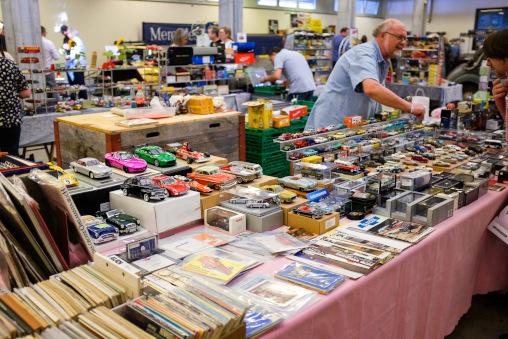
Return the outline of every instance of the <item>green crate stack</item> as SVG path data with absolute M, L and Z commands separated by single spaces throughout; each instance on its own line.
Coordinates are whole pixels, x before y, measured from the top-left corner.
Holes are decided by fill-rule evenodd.
M 258 95 L 262 95 L 271 96 L 280 94 L 284 94 L 286 91 L 286 87 L 284 86 L 257 86 L 255 87 L 254 88 L 254 93 Z

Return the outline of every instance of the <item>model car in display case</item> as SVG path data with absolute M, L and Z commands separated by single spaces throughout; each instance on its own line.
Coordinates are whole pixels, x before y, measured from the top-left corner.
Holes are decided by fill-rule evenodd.
M 51 162 L 46 163 L 49 165 L 50 169 L 55 170 L 57 173 L 57 177 L 62 183 L 66 185 L 66 187 L 71 187 L 75 186 L 79 184 L 79 182 L 75 174 L 67 172 L 60 167 L 52 164 Z
M 354 173 L 360 171 L 360 167 L 356 165 L 355 166 L 352 162 L 341 160 L 342 159 L 338 159 L 333 163 L 335 163 L 337 168 L 344 171 L 348 171 L 352 173 Z
M 244 168 L 254 172 L 256 176 L 256 178 L 261 178 L 263 175 L 263 171 L 262 167 L 258 164 L 250 162 L 240 161 L 232 161 L 230 162 L 229 162 L 228 166 L 240 166 Z
M 147 167 L 147 163 L 145 160 L 134 157 L 134 155 L 128 152 L 120 151 L 108 153 L 104 155 L 105 161 L 106 166 L 113 166 L 123 170 L 127 173 L 141 172 L 145 171 Z
M 117 228 L 113 226 L 106 223 L 103 218 L 98 217 L 94 217 L 90 215 L 85 215 L 87 216 L 82 216 L 82 219 L 92 240 L 94 244 L 98 244 L 114 240 L 118 238 L 119 232 Z
M 310 179 L 307 179 L 295 176 L 285 176 L 287 177 L 279 178 L 278 180 L 278 184 L 283 187 L 287 187 L 302 191 L 311 191 L 315 190 L 318 186 L 317 182 Z
M 236 177 L 237 183 L 249 182 L 254 180 L 256 177 L 256 173 L 243 167 L 239 165 L 233 166 L 227 165 L 223 165 L 219 168 L 224 172 L 233 175 Z
M 213 207 L 205 210 L 205 226 L 221 232 L 226 232 L 233 235 L 246 231 L 246 218 L 245 214 L 236 212 L 220 207 Z
M 279 196 L 283 202 L 287 203 L 291 203 L 297 196 L 296 194 L 287 190 L 284 190 L 281 186 L 277 185 L 268 185 L 264 186 L 261 186 L 260 188 L 269 192 L 275 193 L 279 194 Z
M 268 208 L 270 207 L 270 203 L 263 200 L 249 199 L 245 202 L 247 208 Z
M 132 216 L 126 214 L 120 209 L 115 209 L 107 211 L 97 211 L 94 216 L 103 218 L 107 223 L 112 225 L 119 229 L 119 234 L 132 233 L 138 230 L 140 226 L 140 221 L 136 218 Z
M 334 208 L 325 204 L 326 203 L 320 202 L 311 202 L 306 205 L 309 207 L 311 207 L 321 211 L 325 214 L 327 215 L 332 213 L 334 212 Z
M 169 152 L 165 152 L 161 147 L 157 146 L 145 146 L 136 149 L 135 154 L 145 161 L 158 167 L 163 167 L 174 166 L 176 163 L 176 157 L 173 153 Z
M 211 184 L 215 190 L 229 188 L 234 186 L 237 182 L 234 175 L 222 172 L 219 167 L 210 165 L 200 167 L 194 172 L 186 174 L 188 177 L 196 181 L 201 184 L 206 185 Z
M 126 179 L 122 185 L 120 185 L 123 194 L 126 196 L 131 194 L 140 196 L 143 200 L 147 202 L 154 199 L 164 200 L 168 195 L 168 190 L 155 186 L 154 182 L 149 177 L 141 176 L 136 176 L 131 178 Z
M 189 184 L 183 181 L 175 179 L 171 177 L 162 175 L 163 176 L 157 176 L 149 178 L 154 182 L 155 186 L 157 186 L 167 190 L 168 194 L 171 196 L 180 196 L 186 193 L 190 188 Z
M 93 179 L 97 179 L 109 177 L 112 173 L 112 169 L 108 167 L 99 162 L 97 159 L 89 157 L 83 158 L 76 161 L 70 162 L 70 168 L 74 170 L 76 173 L 80 173 L 88 176 Z
M 314 219 L 318 219 L 324 216 L 324 212 L 315 208 L 307 206 L 300 206 L 295 208 L 292 211 L 296 214 L 308 217 Z
M 170 144 L 166 144 L 166 146 L 170 152 L 174 151 L 177 157 L 184 160 L 190 164 L 195 162 L 198 163 L 206 162 L 210 160 L 210 154 L 206 152 L 202 153 L 197 151 L 193 151 L 188 142 L 184 142 L 183 145 L 178 143 Z

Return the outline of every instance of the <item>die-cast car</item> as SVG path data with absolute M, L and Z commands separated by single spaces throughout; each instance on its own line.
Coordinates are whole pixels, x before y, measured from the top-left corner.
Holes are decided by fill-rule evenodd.
M 239 183 L 248 182 L 252 181 L 256 178 L 256 174 L 252 171 L 245 168 L 239 165 L 234 166 L 226 165 L 222 165 L 220 168 L 223 172 L 231 174 L 235 176 L 238 184 Z
M 70 168 L 74 170 L 76 173 L 80 173 L 88 176 L 93 179 L 97 179 L 109 177 L 112 173 L 112 169 L 102 164 L 95 158 L 87 157 L 88 158 L 83 158 L 76 161 L 70 162 Z
M 174 166 L 176 163 L 176 156 L 172 153 L 164 151 L 161 147 L 155 146 L 145 146 L 136 149 L 135 154 L 145 161 L 158 167 Z
M 333 131 L 338 129 L 338 127 L 334 125 L 329 125 L 325 128 L 329 131 Z
M 250 199 L 246 201 L 246 207 L 249 208 L 269 208 L 271 204 L 262 200 Z
M 161 175 L 162 176 L 151 177 L 151 181 L 152 180 L 156 186 L 166 189 L 170 196 L 180 196 L 186 193 L 190 188 L 189 184 L 183 181 L 177 180 L 172 177 Z
M 66 185 L 66 187 L 71 187 L 75 186 L 79 184 L 79 182 L 75 174 L 67 172 L 60 167 L 52 164 L 51 162 L 46 163 L 49 165 L 50 169 L 55 170 L 57 173 L 57 177 L 62 183 Z
M 237 182 L 235 176 L 231 174 L 225 173 L 216 166 L 208 165 L 201 167 L 197 168 L 195 172 L 189 173 L 186 175 L 190 178 L 200 183 L 200 184 L 207 185 L 211 184 L 215 190 L 223 189 L 233 187 Z
M 315 208 L 307 206 L 301 206 L 294 208 L 292 211 L 296 214 L 308 217 L 315 219 L 318 219 L 324 216 L 324 212 Z
M 317 137 L 315 138 L 315 142 L 316 144 L 323 143 L 328 141 L 330 140 L 326 137 L 324 137 L 320 136 L 322 137 Z
M 419 155 L 414 155 L 410 158 L 413 160 L 423 163 L 427 163 L 429 159 L 426 157 Z
M 125 196 L 132 194 L 140 196 L 143 200 L 147 202 L 153 199 L 157 199 L 164 200 L 168 195 L 168 191 L 165 189 L 156 186 L 152 180 L 148 177 L 140 175 L 126 179 L 122 185 L 119 186 Z
M 330 207 L 325 204 L 321 202 L 311 202 L 306 205 L 309 207 L 316 208 L 314 209 L 320 210 L 325 214 L 330 214 L 334 212 L 334 208 Z
M 287 187 L 302 191 L 311 191 L 315 190 L 318 186 L 317 182 L 310 179 L 307 179 L 294 176 L 285 176 L 287 177 L 279 178 L 277 183 L 282 187 Z
M 295 149 L 298 147 L 293 143 L 286 145 L 283 146 L 282 150 L 285 151 L 290 151 Z
M 145 171 L 147 167 L 147 163 L 145 160 L 134 157 L 134 155 L 128 152 L 120 151 L 118 152 L 114 152 L 108 153 L 104 155 L 105 161 L 106 166 L 113 166 L 123 170 L 127 173 L 141 172 Z
M 312 129 L 309 129 L 303 132 L 304 136 L 306 136 L 313 135 L 317 133 L 316 130 Z
M 201 184 L 196 181 L 191 181 L 189 184 L 190 190 L 196 191 L 202 193 L 210 193 L 214 190 L 213 189 L 206 185 Z
M 323 133 L 328 132 L 328 129 L 326 128 L 319 128 L 321 129 L 317 129 L 316 132 L 317 133 Z
M 178 148 L 177 144 L 174 145 L 168 144 L 165 146 L 169 148 L 175 150 L 176 156 L 190 164 L 194 162 L 199 163 L 206 162 L 210 160 L 210 154 L 206 152 L 204 153 L 193 151 L 188 142 L 184 142 L 182 147 Z
M 240 196 L 236 196 L 229 199 L 229 203 L 236 204 L 246 204 L 250 199 L 251 198 Z
M 106 223 L 103 218 L 95 217 L 89 215 L 87 216 L 82 216 L 83 221 L 92 240 L 94 244 L 98 244 L 114 240 L 118 238 L 119 232 L 117 228 L 113 226 Z
M 433 166 L 444 167 L 450 167 L 450 163 L 445 162 L 441 161 L 435 161 L 433 164 Z
M 338 159 L 333 162 L 335 163 L 337 168 L 341 170 L 348 171 L 353 173 L 359 171 L 360 169 L 360 167 L 348 161 L 340 160 L 342 159 Z
M 292 139 L 299 138 L 303 137 L 305 135 L 302 133 L 299 132 L 295 133 L 291 135 Z
M 95 216 L 103 218 L 107 223 L 112 225 L 118 228 L 120 234 L 136 232 L 140 226 L 140 221 L 136 218 L 132 216 L 126 214 L 120 209 L 114 209 L 107 211 L 100 211 L 95 213 Z
M 256 178 L 261 178 L 263 175 L 263 170 L 261 166 L 259 164 L 250 162 L 242 161 L 230 161 L 228 165 L 231 166 L 239 166 L 243 167 L 243 168 L 254 172 L 256 176 Z
M 289 140 L 293 138 L 292 134 L 290 133 L 284 133 L 277 138 L 277 139 L 283 141 Z
M 298 160 L 304 158 L 305 156 L 304 154 L 299 152 L 296 152 L 289 155 L 289 157 L 290 160 Z
M 269 192 L 277 193 L 283 202 L 287 203 L 291 203 L 297 196 L 296 194 L 287 190 L 284 190 L 281 186 L 277 185 L 268 185 L 264 186 L 261 186 L 260 188 Z

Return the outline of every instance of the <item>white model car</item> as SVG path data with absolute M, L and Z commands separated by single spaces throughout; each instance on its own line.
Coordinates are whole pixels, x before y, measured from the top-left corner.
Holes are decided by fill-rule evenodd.
M 110 176 L 112 173 L 112 169 L 104 165 L 95 158 L 87 157 L 88 158 L 83 158 L 76 161 L 70 163 L 70 168 L 74 170 L 76 173 L 80 173 L 88 176 L 93 179 L 105 178 Z
M 316 137 L 314 140 L 316 144 L 317 144 L 323 143 L 328 141 L 330 140 L 326 137 L 320 136 L 321 137 Z
M 333 131 L 338 129 L 338 127 L 334 125 L 329 125 L 325 128 L 329 131 Z

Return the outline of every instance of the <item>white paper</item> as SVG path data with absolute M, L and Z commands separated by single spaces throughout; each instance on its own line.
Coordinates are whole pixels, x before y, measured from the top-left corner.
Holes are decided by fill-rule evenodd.
M 177 241 L 170 243 L 164 244 L 159 247 L 172 253 L 166 254 L 176 259 L 182 258 L 193 253 L 207 249 L 213 247 L 213 246 L 205 242 L 199 241 L 193 238 L 187 238 L 185 239 L 181 239 Z
M 175 264 L 175 261 L 157 254 L 135 261 L 133 261 L 132 264 L 137 266 L 142 269 L 148 271 L 153 271 L 161 269 L 172 265 Z

